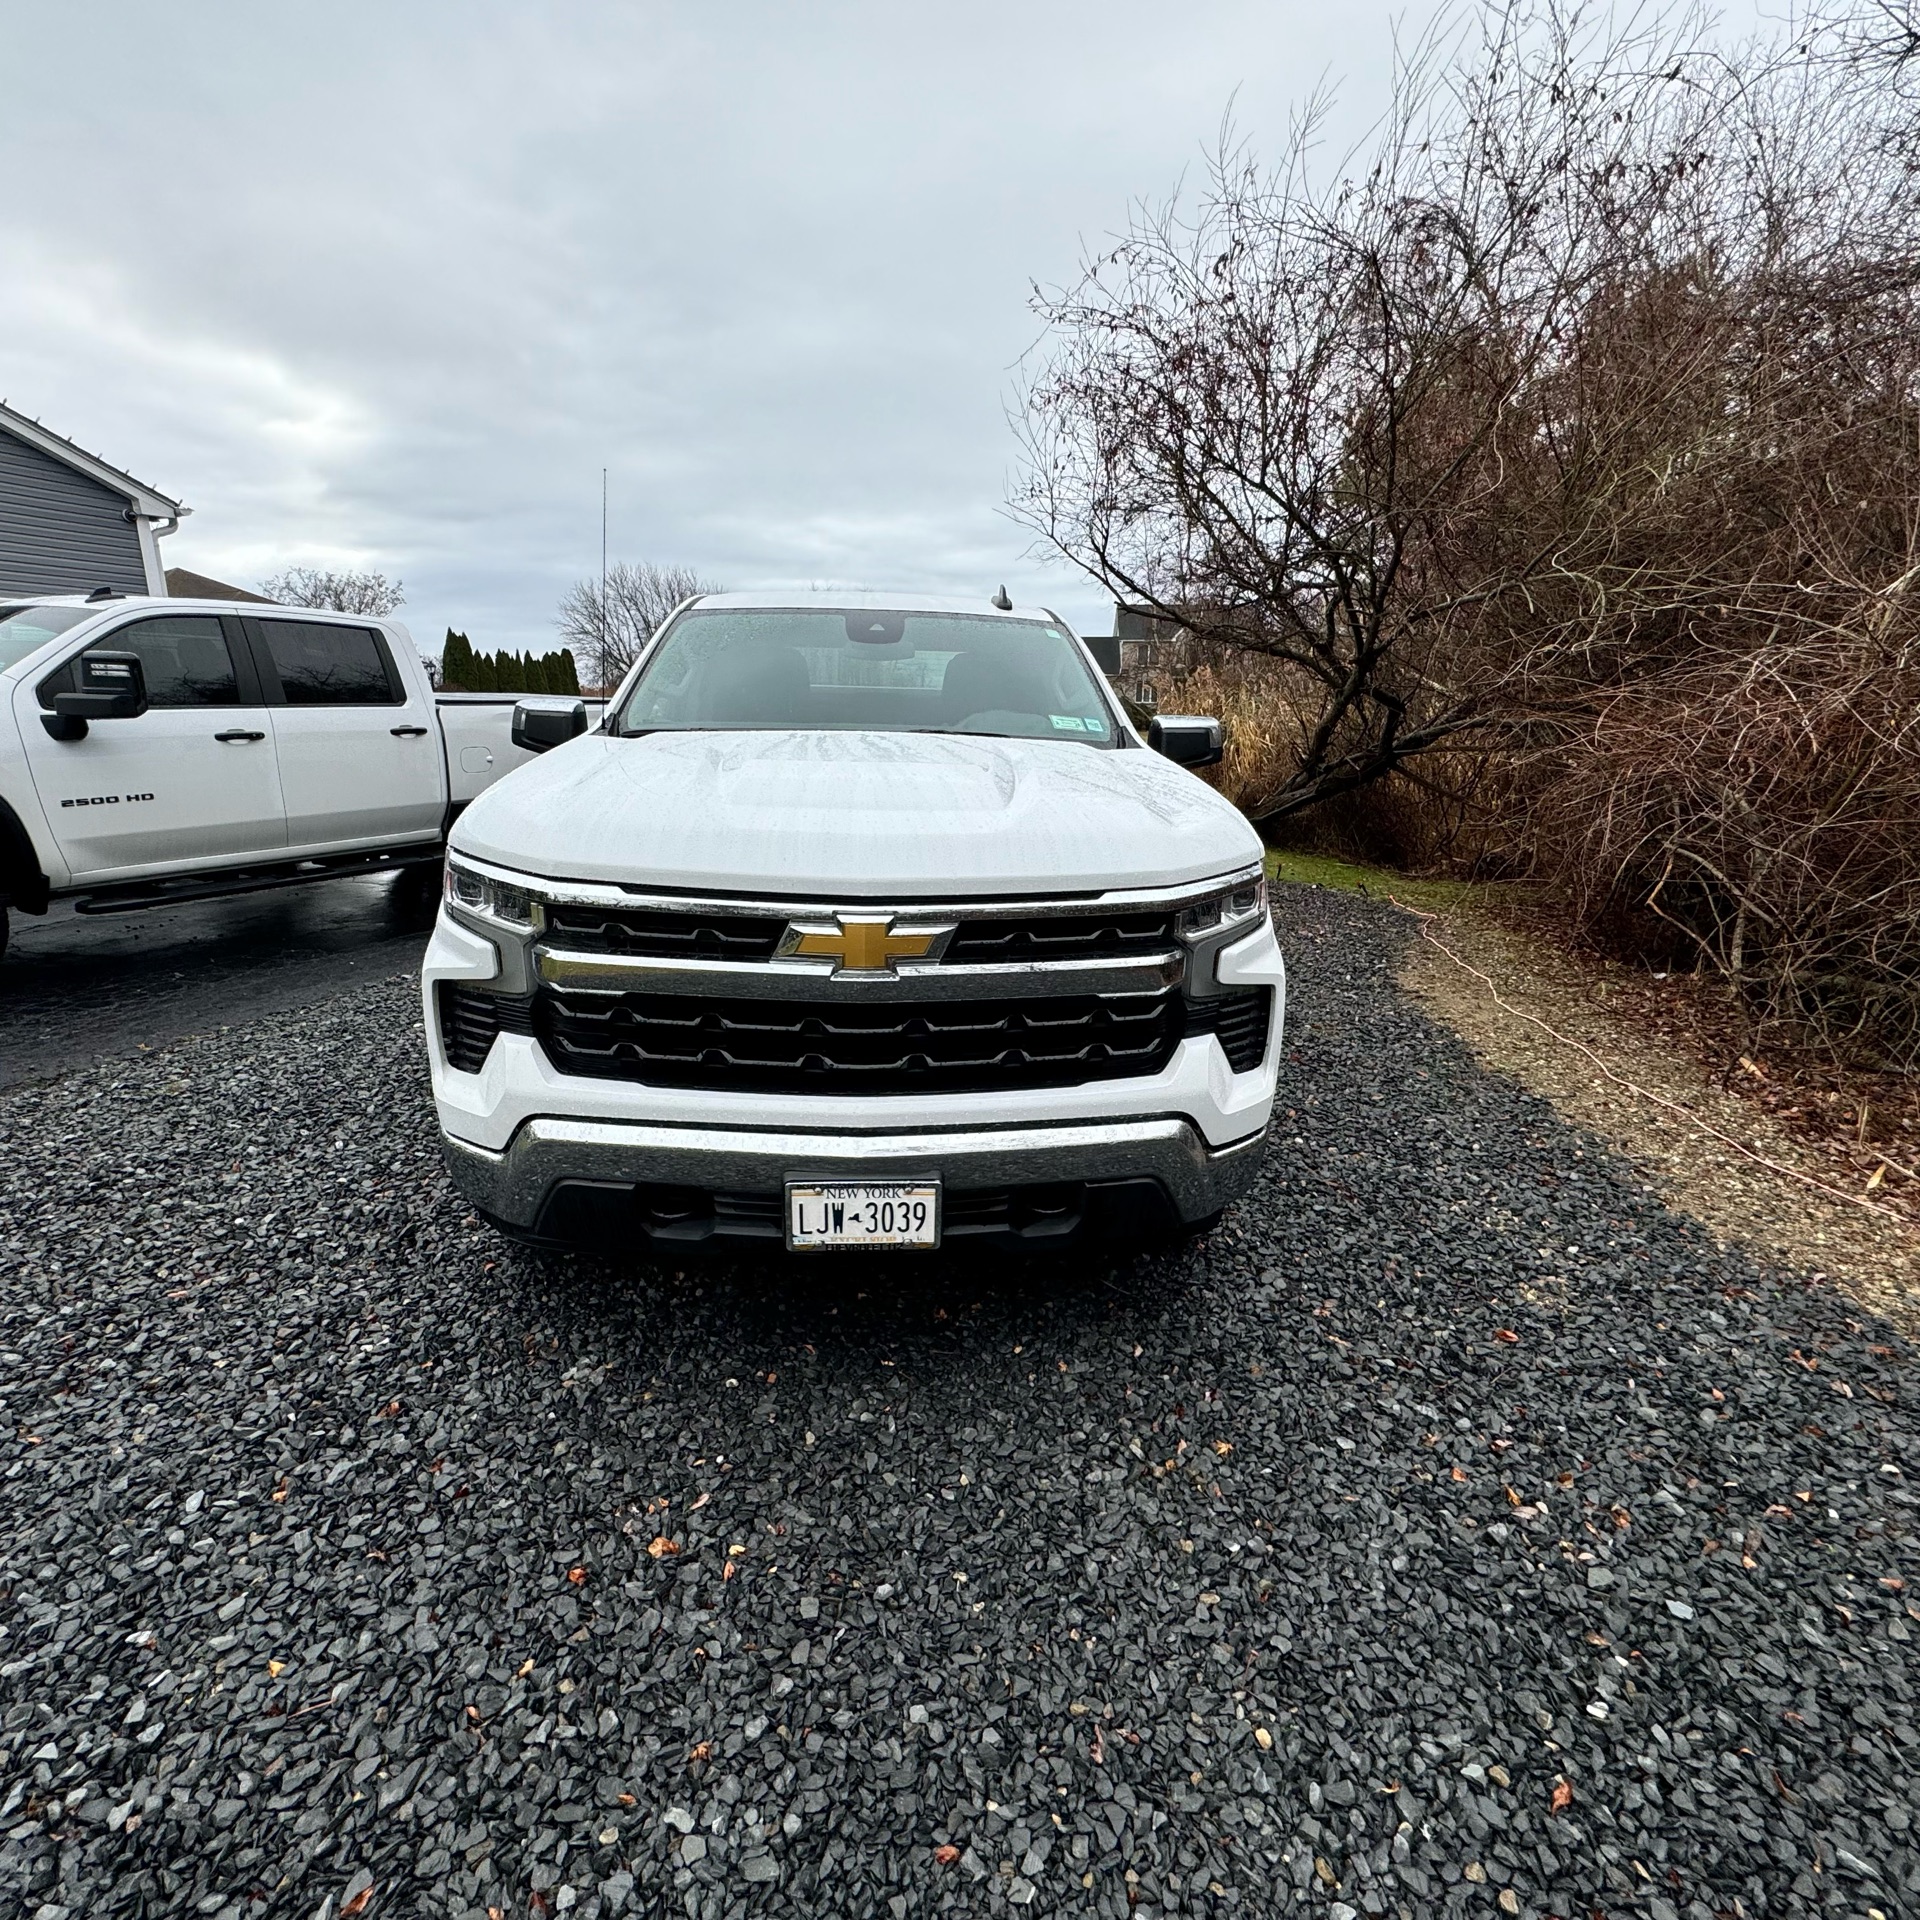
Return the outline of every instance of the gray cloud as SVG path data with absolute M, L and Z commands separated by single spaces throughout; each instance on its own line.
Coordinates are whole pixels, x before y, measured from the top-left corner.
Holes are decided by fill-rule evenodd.
M 1018 453 L 1004 417 L 1016 362 L 1034 338 L 1027 283 L 1070 278 L 1083 249 L 1197 165 L 1231 100 L 1241 129 L 1275 150 L 1290 106 L 1329 70 L 1348 76 L 1345 128 L 1380 109 L 1390 57 L 1389 8 L 1198 0 L 1198 4 L 722 6 L 363 5 L 29 8 L 16 1 L 0 17 L 11 88 L 0 140 L 0 394 L 194 506 L 167 558 L 248 583 L 287 563 L 370 564 L 406 578 L 409 620 L 424 643 L 451 621 L 486 645 L 548 644 L 560 591 L 599 564 L 600 468 L 609 467 L 613 557 L 688 563 L 733 585 L 809 580 L 987 593 L 999 582 L 1104 632 L 1106 606 L 1083 580 L 1039 563 L 1001 511 Z

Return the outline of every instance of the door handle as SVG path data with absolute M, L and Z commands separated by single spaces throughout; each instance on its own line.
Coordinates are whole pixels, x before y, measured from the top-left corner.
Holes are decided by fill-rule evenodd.
M 231 729 L 217 733 L 214 737 L 219 742 L 256 742 L 265 739 L 265 732 L 243 729 Z
M 428 731 L 424 726 L 407 725 L 394 727 L 389 730 L 394 737 L 424 737 Z

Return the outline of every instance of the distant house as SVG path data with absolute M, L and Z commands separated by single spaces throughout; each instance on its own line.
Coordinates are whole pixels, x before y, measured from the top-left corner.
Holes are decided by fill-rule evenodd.
M 269 597 L 183 568 L 171 567 L 165 570 L 166 593 L 171 597 L 187 599 L 213 599 L 262 604 L 275 604 Z
M 102 588 L 129 594 L 166 595 L 168 588 L 157 544 L 190 510 L 0 402 L 0 595 L 87 593 Z

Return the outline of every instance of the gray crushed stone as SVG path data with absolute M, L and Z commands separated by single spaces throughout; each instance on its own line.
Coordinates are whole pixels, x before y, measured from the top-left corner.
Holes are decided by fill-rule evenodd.
M 1631 1171 L 1474 1061 L 1391 988 L 1394 916 L 1362 900 L 1288 889 L 1278 907 L 1296 995 L 1282 1118 L 1265 1184 L 1199 1247 L 1131 1261 L 629 1267 L 541 1259 L 504 1246 L 463 1209 L 440 1172 L 409 981 L 0 1100 L 0 1911 L 61 1915 L 850 1914 L 1537 1914 L 1749 1915 L 1920 1911 L 1915 1415 L 1911 1351 L 1837 1294 L 1767 1274 L 1662 1211 Z

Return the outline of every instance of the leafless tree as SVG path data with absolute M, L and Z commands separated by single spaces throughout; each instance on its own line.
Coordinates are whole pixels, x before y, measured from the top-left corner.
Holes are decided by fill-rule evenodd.
M 691 596 L 721 590 L 688 567 L 621 562 L 608 569 L 604 597 L 599 579 L 578 581 L 562 598 L 558 620 L 562 640 L 585 664 L 593 684 L 609 690 L 619 682 L 651 635 L 674 609 Z
M 259 591 L 268 598 L 282 604 L 378 617 L 395 611 L 404 601 L 403 583 L 379 572 L 295 567 L 281 571 L 260 584 Z
M 1376 149 L 1324 188 L 1314 181 L 1312 117 L 1277 175 L 1227 144 L 1198 207 L 1145 215 L 1071 290 L 1040 302 L 1052 336 L 1028 393 L 1029 472 L 1018 506 L 1047 540 L 1123 597 L 1184 624 L 1204 672 L 1260 712 L 1266 764 L 1228 768 L 1249 811 L 1268 824 L 1390 784 L 1477 809 L 1479 857 L 1546 880 L 1590 930 L 1629 921 L 1724 971 L 1758 1009 L 1814 1019 L 1839 1040 L 1920 1061 L 1920 746 L 1913 720 L 1920 641 L 1920 213 L 1899 51 L 1849 16 L 1781 44 L 1724 48 L 1687 14 L 1618 32 L 1544 2 L 1484 12 L 1417 51 Z

